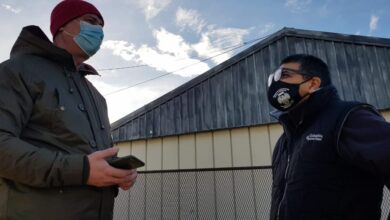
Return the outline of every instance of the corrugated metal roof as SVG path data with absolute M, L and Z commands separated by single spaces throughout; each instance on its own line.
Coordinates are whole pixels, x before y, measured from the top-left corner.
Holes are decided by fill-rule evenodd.
M 117 121 L 112 124 L 113 141 L 117 142 L 204 131 L 264 124 L 274 122 L 269 115 L 271 108 L 267 101 L 266 90 L 266 81 L 270 72 L 275 69 L 283 58 L 288 55 L 298 53 L 308 53 L 319 57 L 328 63 L 331 72 L 333 83 L 338 90 L 341 97 L 346 100 L 355 100 L 369 103 L 381 109 L 390 108 L 390 49 L 390 39 L 304 30 L 289 28 L 284 28 L 265 39 L 210 70 Z

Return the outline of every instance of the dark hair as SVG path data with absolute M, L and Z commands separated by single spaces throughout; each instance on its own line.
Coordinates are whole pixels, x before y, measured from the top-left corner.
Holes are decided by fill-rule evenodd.
M 305 54 L 296 54 L 288 56 L 282 60 L 281 64 L 292 63 L 299 63 L 300 65 L 300 71 L 306 75 L 313 76 L 318 76 L 321 80 L 321 87 L 329 85 L 332 83 L 331 80 L 329 71 L 328 66 L 324 61 L 317 57 L 311 55 Z

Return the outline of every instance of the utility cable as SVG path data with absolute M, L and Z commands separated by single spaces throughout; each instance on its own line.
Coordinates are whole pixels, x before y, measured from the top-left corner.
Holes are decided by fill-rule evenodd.
M 179 71 L 209 60 L 235 50 L 253 43 L 257 41 L 261 40 L 269 36 L 269 35 L 266 36 L 254 39 L 244 42 L 238 46 L 230 47 L 232 49 L 229 49 L 223 52 L 218 54 L 201 60 L 197 62 L 180 68 L 170 72 L 165 73 L 155 77 L 139 82 L 123 88 L 113 91 L 104 95 L 104 96 L 108 96 L 117 93 L 131 88 L 160 78 L 174 73 Z M 122 67 L 122 69 L 129 68 L 135 68 L 139 66 L 145 66 L 143 65 L 140 65 L 136 66 Z M 109 70 L 114 69 L 113 67 Z

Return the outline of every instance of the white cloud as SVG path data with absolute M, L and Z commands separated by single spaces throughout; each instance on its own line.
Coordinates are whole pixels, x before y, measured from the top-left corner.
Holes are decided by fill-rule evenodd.
M 141 107 L 146 103 L 148 103 L 154 100 L 159 97 L 166 92 L 165 89 L 159 88 L 137 87 L 133 87 L 111 95 L 105 97 L 107 102 L 109 117 L 111 123 L 123 117 L 129 113 L 134 111 Z M 113 91 L 117 91 L 119 88 L 108 84 L 100 80 L 91 80 L 96 88 L 103 94 L 106 94 Z
M 274 29 L 275 28 L 275 24 L 273 23 L 268 23 L 266 24 L 261 28 L 259 32 L 259 36 L 263 36 L 263 35 L 268 33 Z
M 243 37 L 248 34 L 249 34 L 249 30 L 245 29 L 231 28 L 222 28 L 218 29 L 212 29 L 206 32 L 202 33 L 201 39 L 199 43 L 193 45 L 194 50 L 197 52 L 200 57 L 207 58 L 217 54 L 221 54 L 223 50 L 234 45 L 239 45 L 243 43 Z M 234 51 L 231 51 L 218 56 L 211 59 L 217 64 L 222 62 L 230 58 L 234 53 Z
M 179 58 L 188 58 L 188 55 L 191 51 L 191 46 L 186 43 L 182 37 L 169 32 L 162 28 L 158 31 L 154 31 L 154 35 L 157 40 L 157 48 L 161 51 L 166 52 L 164 53 L 169 53 Z
M 378 16 L 372 15 L 370 19 L 369 27 L 370 31 L 370 33 L 371 33 L 377 29 L 379 18 Z
M 137 52 L 140 58 L 141 62 L 150 66 L 160 71 L 171 72 L 176 71 L 173 73 L 185 77 L 190 77 L 202 74 L 210 68 L 207 64 L 202 62 L 197 59 L 187 58 L 180 58 L 170 54 L 161 52 L 145 45 L 143 45 Z M 189 65 L 193 65 L 193 66 L 183 69 L 184 67 L 191 66 Z
M 11 13 L 19 14 L 21 11 L 21 9 L 17 9 L 11 6 L 12 5 L 2 4 L 2 7 L 9 11 L 13 12 Z
M 171 0 L 137 0 L 137 2 L 136 2 L 141 9 L 143 10 L 147 20 L 149 20 L 155 17 L 164 9 L 171 3 Z
M 113 54 L 114 55 L 119 56 L 123 59 L 127 61 L 131 61 L 131 60 L 135 59 L 136 54 L 135 51 L 136 50 L 134 45 L 129 43 L 125 41 L 120 41 L 106 40 L 108 41 L 104 41 L 101 47 L 103 49 L 108 49 L 112 50 Z
M 197 32 L 199 34 L 206 25 L 206 22 L 202 19 L 200 15 L 196 10 L 190 9 L 189 10 L 179 7 L 176 13 L 176 23 L 182 30 L 186 28 L 188 28 Z
M 226 48 L 230 48 L 234 46 L 238 46 L 243 43 L 243 39 L 245 35 L 249 34 L 250 30 L 249 29 L 229 28 L 218 28 L 213 25 L 208 24 L 200 15 L 197 10 L 190 9 L 186 9 L 179 7 L 176 13 L 176 23 L 182 30 L 186 28 L 192 30 L 201 35 L 199 42 L 191 45 L 192 49 L 197 53 L 199 57 L 203 58 L 207 58 L 214 57 L 210 60 L 217 64 L 218 64 L 230 58 L 234 53 L 234 51 L 226 51 Z M 206 26 L 208 30 L 204 30 Z
M 176 24 L 183 29 L 188 28 L 200 34 L 200 40 L 196 43 L 189 43 L 180 35 L 169 32 L 163 28 L 153 31 L 153 35 L 157 43 L 155 46 L 145 44 L 140 46 L 124 41 L 116 41 L 110 40 L 103 43 L 102 48 L 111 50 L 114 55 L 118 56 L 127 61 L 131 61 L 141 65 L 147 65 L 159 71 L 168 72 L 185 77 L 192 77 L 206 72 L 209 68 L 208 62 L 212 62 L 218 64 L 228 59 L 234 55 L 235 51 L 226 51 L 228 47 L 230 49 L 235 46 L 241 46 L 244 42 L 244 37 L 250 33 L 251 29 L 229 28 L 218 28 L 213 25 L 208 25 L 196 10 L 179 8 L 176 13 Z M 260 35 L 267 33 L 275 26 L 271 23 L 265 25 L 260 31 Z M 206 62 L 201 60 L 213 57 Z
M 201 34 L 200 42 L 194 44 L 190 44 L 185 41 L 182 36 L 171 33 L 163 28 L 159 30 L 154 30 L 154 37 L 157 42 L 155 47 L 150 46 L 145 44 L 138 47 L 126 41 L 117 41 L 109 40 L 103 42 L 102 49 L 108 49 L 112 51 L 113 55 L 119 56 L 126 61 L 132 61 L 142 65 L 147 65 L 159 71 L 168 72 L 185 77 L 192 77 L 206 72 L 210 67 L 206 62 L 202 62 L 201 59 L 208 58 L 214 56 L 211 61 L 218 64 L 228 59 L 234 55 L 234 51 L 230 51 L 226 52 L 226 48 L 230 48 L 233 46 L 239 46 L 243 43 L 243 39 L 245 35 L 249 34 L 249 29 L 229 28 L 222 28 L 216 29 L 209 25 L 209 30 Z M 264 27 L 263 32 L 266 32 L 274 26 L 270 24 Z M 193 54 L 197 54 L 200 58 L 192 58 Z
M 296 13 L 304 12 L 309 8 L 307 7 L 311 4 L 312 0 L 286 0 L 285 5 L 291 12 Z
M 124 60 L 136 62 L 140 64 L 145 64 L 159 71 L 170 72 L 185 77 L 192 77 L 203 73 L 209 69 L 208 64 L 197 59 L 191 58 L 190 55 L 193 51 L 192 47 L 184 41 L 182 37 L 169 32 L 162 28 L 159 30 L 154 30 L 154 36 L 157 41 L 157 47 L 151 47 L 147 45 L 143 45 L 137 48 L 134 45 L 124 41 L 114 41 L 110 40 L 103 43 L 102 48 L 112 50 L 114 55 L 121 56 Z M 182 68 L 189 66 L 189 67 L 184 69 Z

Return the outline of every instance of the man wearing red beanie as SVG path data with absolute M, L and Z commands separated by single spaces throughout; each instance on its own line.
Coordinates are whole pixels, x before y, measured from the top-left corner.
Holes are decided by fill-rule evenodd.
M 96 7 L 86 1 L 78 0 L 66 0 L 61 2 L 52 10 L 50 30 L 53 36 L 53 44 L 45 35 L 39 27 L 35 26 L 24 27 L 12 49 L 10 59 L 0 64 L 0 219 L 62 219 L 66 220 L 87 219 L 112 219 L 114 198 L 118 192 L 118 186 L 127 191 L 135 182 L 137 175 L 136 170 L 117 169 L 109 165 L 105 159 L 115 156 L 119 149 L 113 148 L 105 99 L 85 77 L 89 74 L 96 75 L 96 70 L 84 62 L 98 51 L 103 39 L 103 17 Z

